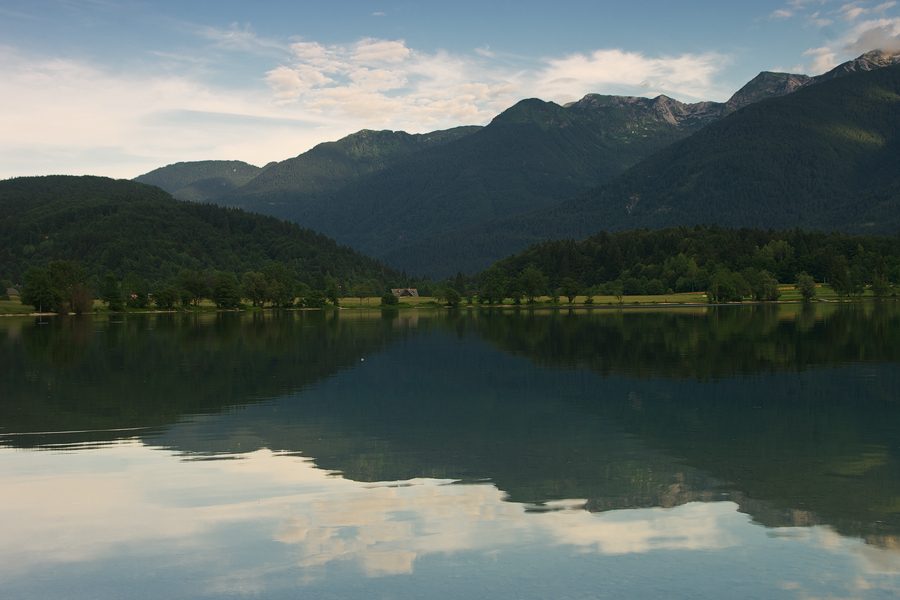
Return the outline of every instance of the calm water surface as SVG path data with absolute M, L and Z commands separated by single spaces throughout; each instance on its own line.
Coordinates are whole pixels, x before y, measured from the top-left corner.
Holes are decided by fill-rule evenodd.
M 289 312 L 256 314 L 118 316 L 108 319 L 0 319 L 0 584 L 4 598 L 721 598 L 893 598 L 900 595 L 900 306 L 891 303 L 839 306 L 430 313 Z

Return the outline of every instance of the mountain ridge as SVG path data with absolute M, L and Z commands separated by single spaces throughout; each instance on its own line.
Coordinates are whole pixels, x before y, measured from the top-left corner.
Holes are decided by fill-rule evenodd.
M 425 143 L 412 143 L 410 133 L 365 131 L 320 145 L 290 160 L 269 164 L 241 186 L 205 184 L 204 189 L 218 189 L 224 193 L 204 200 L 289 219 L 322 232 L 361 251 L 415 272 L 430 240 L 445 248 L 455 235 L 466 238 L 473 229 L 485 232 L 497 227 L 485 224 L 561 205 L 610 180 L 667 147 L 753 105 L 790 95 L 806 88 L 855 73 L 871 71 L 899 63 L 900 56 L 874 50 L 816 77 L 763 71 L 733 94 L 727 102 L 683 103 L 663 95 L 652 98 L 591 94 L 562 106 L 537 99 L 524 99 L 496 116 L 486 127 L 459 128 L 419 136 L 439 136 Z M 451 275 L 463 265 L 451 262 L 447 267 Z M 307 178 L 307 185 L 281 185 Z M 489 252 L 482 261 L 503 257 Z M 302 172 L 317 165 L 315 174 Z M 485 241 L 484 248 L 499 246 Z

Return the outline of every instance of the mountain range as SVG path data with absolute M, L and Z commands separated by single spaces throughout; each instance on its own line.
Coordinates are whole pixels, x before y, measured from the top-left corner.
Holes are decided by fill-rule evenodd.
M 724 102 L 685 104 L 662 95 L 653 99 L 592 94 L 564 106 L 536 99 L 522 100 L 484 127 L 463 127 L 426 134 L 364 130 L 335 142 L 324 143 L 297 157 L 259 168 L 232 160 L 173 164 L 138 177 L 137 181 L 158 186 L 184 200 L 215 203 L 293 220 L 403 270 L 438 277 L 483 269 L 504 256 L 550 238 L 583 238 L 599 231 L 716 222 L 723 225 L 785 228 L 802 227 L 860 233 L 892 233 L 898 230 L 896 157 L 897 102 L 900 56 L 873 51 L 817 77 L 764 71 Z

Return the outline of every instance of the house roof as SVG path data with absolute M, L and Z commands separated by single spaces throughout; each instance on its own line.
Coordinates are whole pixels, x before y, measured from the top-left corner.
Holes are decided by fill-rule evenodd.
M 399 288 L 397 289 L 391 289 L 392 294 L 398 297 L 419 297 L 418 293 L 417 288 Z

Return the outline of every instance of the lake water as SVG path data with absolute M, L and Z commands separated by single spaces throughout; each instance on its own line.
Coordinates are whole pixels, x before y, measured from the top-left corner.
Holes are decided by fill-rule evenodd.
M 900 595 L 900 304 L 534 311 L 305 312 L 0 319 L 0 587 L 3 598 L 562 598 L 893 598 Z

